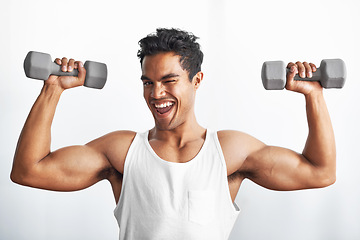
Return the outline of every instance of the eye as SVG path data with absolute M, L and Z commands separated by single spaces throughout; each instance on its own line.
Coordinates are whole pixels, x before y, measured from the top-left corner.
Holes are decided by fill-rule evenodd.
M 150 86 L 148 85 L 154 84 L 150 81 L 143 81 L 143 86 Z
M 172 83 L 176 81 L 177 80 L 169 80 L 165 81 L 165 83 Z

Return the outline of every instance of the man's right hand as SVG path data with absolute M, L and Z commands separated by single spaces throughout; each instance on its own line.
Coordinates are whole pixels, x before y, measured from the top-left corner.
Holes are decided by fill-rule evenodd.
M 43 83 L 46 85 L 56 85 L 60 87 L 64 90 L 84 85 L 85 78 L 86 74 L 86 71 L 81 61 L 76 61 L 73 59 L 69 60 L 65 57 L 61 59 L 57 57 L 54 62 L 61 66 L 61 70 L 64 72 L 71 72 L 75 69 L 77 69 L 79 73 L 78 72 L 78 76 L 60 76 L 50 75 L 49 79 Z

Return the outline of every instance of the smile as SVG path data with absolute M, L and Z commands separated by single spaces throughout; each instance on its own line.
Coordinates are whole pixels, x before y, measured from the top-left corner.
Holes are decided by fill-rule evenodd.
M 166 101 L 168 102 L 156 103 L 154 105 L 157 113 L 161 114 L 165 114 L 165 113 L 169 112 L 175 103 L 170 101 Z
M 155 104 L 154 104 L 156 108 L 163 108 L 171 106 L 175 103 L 173 102 L 165 102 L 167 103 Z

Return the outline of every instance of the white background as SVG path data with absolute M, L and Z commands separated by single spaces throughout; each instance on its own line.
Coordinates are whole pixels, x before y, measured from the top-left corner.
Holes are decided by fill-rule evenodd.
M 94 60 L 106 63 L 109 69 L 108 82 L 102 91 L 82 87 L 66 91 L 61 99 L 54 119 L 52 149 L 77 144 L 82 144 L 112 131 L 122 129 L 145 131 L 153 126 L 153 120 L 142 97 L 140 64 L 137 58 L 138 40 L 160 27 L 176 27 L 192 32 L 199 37 L 205 57 L 203 67 L 205 76 L 197 97 L 196 112 L 199 123 L 210 129 L 232 129 L 244 131 L 269 144 L 285 147 L 301 152 L 307 136 L 307 128 L 304 99 L 300 94 L 285 91 L 265 91 L 260 80 L 261 63 L 268 60 L 309 61 L 319 64 L 323 58 L 341 58 L 347 63 L 348 75 L 347 81 L 343 90 L 324 90 L 336 137 L 338 166 L 336 184 L 324 189 L 287 192 L 277 192 L 264 189 L 247 180 L 243 183 L 236 200 L 242 210 L 230 239 L 290 239 L 325 240 L 338 239 L 352 240 L 360 239 L 360 164 L 358 138 L 360 133 L 359 120 L 360 85 L 358 79 L 360 47 L 360 2 L 356 0 L 319 0 L 288 1 L 282 0 L 223 1 L 167 0 L 98 1 L 80 0 L 44 1 L 14 0 L 1 2 L 0 13 L 0 82 L 0 239 L 69 239 L 118 239 L 118 228 L 113 212 L 115 204 L 109 182 L 103 181 L 83 191 L 67 193 L 52 192 L 19 186 L 10 181 L 9 176 L 17 140 L 28 113 L 42 86 L 42 81 L 27 79 L 23 71 L 23 61 L 28 51 L 33 50 L 49 53 L 53 58 L 66 56 L 81 60 Z

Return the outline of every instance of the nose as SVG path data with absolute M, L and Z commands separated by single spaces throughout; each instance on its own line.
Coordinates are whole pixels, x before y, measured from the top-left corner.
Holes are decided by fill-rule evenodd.
M 151 93 L 151 97 L 155 99 L 159 99 L 165 96 L 165 90 L 162 84 L 160 83 L 156 83 L 155 85 L 154 83 Z

